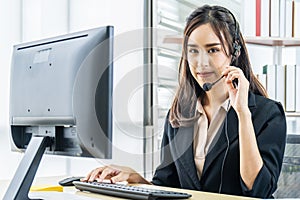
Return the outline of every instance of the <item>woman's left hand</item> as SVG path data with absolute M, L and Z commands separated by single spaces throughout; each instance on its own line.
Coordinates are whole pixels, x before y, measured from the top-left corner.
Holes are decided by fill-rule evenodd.
M 248 109 L 248 100 L 249 82 L 246 78 L 243 72 L 240 68 L 233 66 L 226 66 L 225 70 L 221 73 L 226 77 L 225 82 L 227 86 L 229 94 L 230 101 L 232 106 L 238 114 Z M 233 81 L 233 80 L 237 79 L 238 81 L 237 87 L 234 86 Z

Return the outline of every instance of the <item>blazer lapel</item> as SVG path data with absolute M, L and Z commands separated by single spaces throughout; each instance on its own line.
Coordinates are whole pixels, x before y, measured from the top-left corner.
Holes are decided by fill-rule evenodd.
M 209 168 L 213 161 L 220 153 L 226 149 L 227 145 L 227 141 L 225 132 L 226 124 L 227 123 L 227 132 L 229 139 L 229 145 L 238 138 L 238 119 L 236 113 L 232 107 L 228 110 L 227 117 L 227 122 L 225 118 L 224 126 L 221 128 L 223 129 L 219 138 L 215 145 L 207 155 L 206 158 L 203 169 L 203 171 L 202 175 L 205 174 L 206 170 Z M 255 96 L 253 93 L 249 92 L 248 97 L 248 105 L 251 112 L 256 108 Z
M 223 129 L 220 135 L 218 140 L 215 145 L 211 150 L 206 156 L 205 163 L 204 162 L 203 173 L 201 174 L 205 174 L 206 170 L 209 168 L 213 161 L 220 153 L 226 149 L 227 145 L 227 141 L 225 132 L 226 126 L 226 120 L 225 118 L 224 126 L 222 126 L 222 130 Z M 227 132 L 230 144 L 235 140 L 237 139 L 238 135 L 238 122 L 236 114 L 233 109 L 232 107 L 227 114 Z M 228 123 L 229 120 L 230 123 Z
M 194 134 L 194 127 L 181 127 L 177 129 L 176 133 L 174 133 L 173 138 L 174 145 L 170 145 L 172 148 L 173 153 L 175 162 L 179 162 L 181 164 L 180 171 L 185 171 L 185 173 L 189 176 L 185 177 L 185 181 L 189 177 L 191 181 L 190 182 L 189 184 L 194 185 L 192 186 L 200 190 L 200 183 L 195 165 L 194 158 L 193 146 Z

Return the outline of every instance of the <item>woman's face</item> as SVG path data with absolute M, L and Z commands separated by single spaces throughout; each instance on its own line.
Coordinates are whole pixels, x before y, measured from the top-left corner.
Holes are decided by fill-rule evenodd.
M 188 41 L 187 48 L 187 57 L 189 65 L 190 70 L 193 76 L 200 86 L 202 87 L 204 83 L 208 82 L 212 83 L 222 76 L 222 72 L 226 66 L 230 65 L 231 60 L 231 56 L 227 56 L 221 44 L 221 42 L 217 36 L 214 32 L 210 24 L 204 24 L 195 29 L 191 34 Z M 225 46 L 227 53 L 229 47 Z

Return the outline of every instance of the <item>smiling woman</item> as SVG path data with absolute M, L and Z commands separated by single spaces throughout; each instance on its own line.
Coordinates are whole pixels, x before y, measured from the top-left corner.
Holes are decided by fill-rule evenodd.
M 225 53 L 228 52 L 228 48 L 226 45 L 226 49 L 223 48 L 219 39 L 215 34 L 211 34 L 213 30 L 210 24 L 206 24 L 199 27 L 193 31 L 189 38 L 187 46 L 187 58 L 189 65 L 191 71 L 193 76 L 200 86 L 207 82 L 212 82 L 222 76 L 222 72 L 225 66 L 229 66 L 232 58 L 231 54 L 230 56 Z M 210 68 L 207 66 L 211 66 Z
M 210 6 L 206 5 L 195 10 L 188 18 L 184 32 L 183 53 L 179 68 L 180 80 L 178 89 L 166 122 L 163 143 L 166 149 L 164 157 L 175 160 L 173 166 L 164 160 L 163 167 L 159 167 L 153 179 L 153 183 L 164 184 L 175 184 L 175 179 L 182 187 L 214 192 L 225 193 L 266 198 L 271 197 L 276 189 L 277 182 L 281 167 L 285 144 L 286 128 L 285 116 L 282 107 L 279 103 L 267 99 L 265 90 L 253 74 L 243 37 L 239 29 L 239 25 L 234 16 L 228 9 L 220 6 Z M 173 151 L 175 138 L 181 136 L 186 138 L 190 137 L 191 143 L 180 144 L 186 146 L 183 156 Z M 186 180 L 184 170 L 180 169 L 185 162 L 194 167 L 189 167 L 188 174 L 192 181 Z M 215 84 L 209 91 L 204 87 L 207 82 L 213 82 L 210 87 Z M 171 174 L 172 168 L 177 169 L 177 175 Z M 169 172 L 168 182 L 163 174 Z M 269 144 L 275 148 L 269 151 Z M 271 136 L 276 129 L 276 136 Z M 275 139 L 268 142 L 270 137 Z M 269 113 L 269 109 L 275 112 Z M 195 158 L 190 161 L 191 157 Z
M 196 9 L 187 19 L 184 35 L 182 56 L 179 65 L 179 85 L 172 105 L 166 118 L 162 142 L 161 155 L 161 163 L 157 168 L 151 183 L 157 185 L 205 191 L 264 198 L 271 198 L 277 187 L 277 182 L 281 169 L 285 146 L 286 128 L 285 114 L 280 103 L 268 99 L 265 90 L 253 74 L 243 37 L 239 29 L 239 25 L 234 16 L 228 9 L 220 6 L 210 6 L 206 5 Z M 113 182 L 126 180 L 130 182 L 150 183 L 132 169 L 120 166 L 111 165 L 95 169 L 88 174 L 84 181 L 102 180 L 107 177 Z M 203 85 L 208 82 L 213 82 L 214 86 L 210 90 L 206 91 Z M 233 84 L 237 81 L 237 85 Z

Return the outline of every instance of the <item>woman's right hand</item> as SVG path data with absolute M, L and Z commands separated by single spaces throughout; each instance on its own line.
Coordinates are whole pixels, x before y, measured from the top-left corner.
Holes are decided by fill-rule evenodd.
M 85 181 L 92 182 L 96 180 L 98 182 L 103 182 L 104 179 L 111 179 L 109 180 L 113 183 L 124 181 L 126 181 L 129 183 L 137 183 L 152 184 L 146 180 L 139 174 L 134 170 L 128 167 L 122 166 L 112 165 L 107 166 L 99 167 L 91 171 L 85 178 L 81 179 L 81 181 Z

